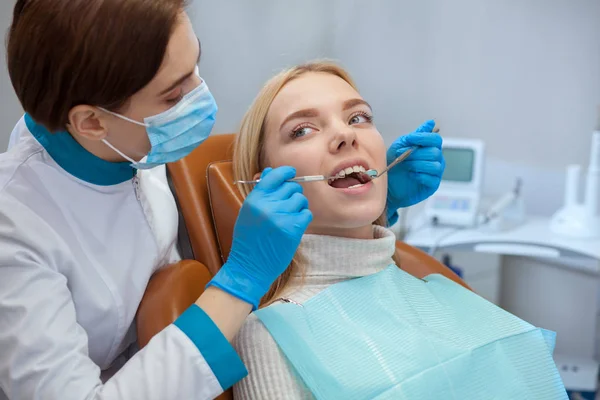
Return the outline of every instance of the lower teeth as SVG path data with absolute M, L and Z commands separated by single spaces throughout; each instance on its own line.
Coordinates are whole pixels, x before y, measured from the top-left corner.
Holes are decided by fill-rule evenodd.
M 348 189 L 355 188 L 365 185 L 363 184 L 358 184 L 348 187 Z

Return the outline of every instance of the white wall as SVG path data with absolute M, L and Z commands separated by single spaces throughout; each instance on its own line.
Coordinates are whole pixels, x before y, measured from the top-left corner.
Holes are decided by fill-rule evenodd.
M 194 0 L 190 12 L 195 29 L 202 43 L 202 58 L 200 66 L 201 74 L 211 89 L 219 105 L 219 111 L 214 131 L 220 133 L 237 132 L 242 116 L 266 80 L 282 69 L 310 59 L 329 56 L 332 52 L 333 30 L 331 19 L 335 2 L 327 0 L 310 0 L 296 1 L 284 0 L 230 1 Z
M 492 0 L 455 0 L 385 1 L 339 0 L 336 8 L 334 54 L 351 70 L 361 85 L 364 93 L 374 104 L 380 128 L 390 140 L 398 133 L 409 130 L 426 118 L 438 118 L 445 136 L 482 137 L 488 144 L 490 156 L 501 158 L 506 161 L 525 162 L 544 167 L 554 167 L 586 158 L 589 135 L 596 122 L 600 97 L 600 2 L 593 0 L 532 0 L 514 1 Z

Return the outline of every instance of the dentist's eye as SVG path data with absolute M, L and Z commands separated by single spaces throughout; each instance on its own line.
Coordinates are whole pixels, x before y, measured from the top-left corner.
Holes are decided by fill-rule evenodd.
M 169 104 L 175 104 L 179 102 L 183 99 L 183 91 L 179 91 L 176 96 L 171 96 L 165 100 Z
M 307 125 L 300 125 L 294 129 L 290 132 L 290 136 L 293 140 L 294 139 L 300 138 L 311 133 L 314 129 Z
M 357 124 L 366 123 L 371 123 L 373 120 L 373 116 L 365 112 L 359 112 L 354 114 L 350 117 L 349 124 L 353 125 Z

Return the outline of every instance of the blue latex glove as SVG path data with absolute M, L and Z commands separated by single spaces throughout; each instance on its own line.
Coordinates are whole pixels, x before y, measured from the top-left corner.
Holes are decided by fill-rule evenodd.
M 414 205 L 430 197 L 439 187 L 445 167 L 445 161 L 442 154 L 442 139 L 440 135 L 432 132 L 436 124 L 432 119 L 423 124 L 412 133 L 400 137 L 391 145 L 387 152 L 387 164 L 391 163 L 393 160 L 413 146 L 418 146 L 408 158 L 388 171 L 388 195 L 387 199 L 388 221 L 389 225 L 393 225 L 398 219 L 397 209 Z
M 272 284 L 288 267 L 312 218 L 312 214 L 308 208 L 308 200 L 303 194 L 303 188 L 299 183 L 285 181 L 294 177 L 297 172 L 294 168 L 286 166 L 274 169 L 268 168 L 262 172 L 261 180 L 249 194 L 243 203 L 234 228 L 232 247 L 227 261 L 207 286 L 213 285 L 246 302 L 252 304 L 255 309 Z

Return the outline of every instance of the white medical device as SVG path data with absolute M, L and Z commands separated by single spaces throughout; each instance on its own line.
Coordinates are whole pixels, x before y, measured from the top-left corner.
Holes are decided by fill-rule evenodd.
M 580 198 L 580 185 L 581 165 L 570 165 L 567 169 L 564 206 L 553 215 L 550 225 L 551 231 L 557 234 L 582 239 L 594 239 L 600 237 L 600 117 L 598 125 L 592 136 L 590 157 L 585 184 L 585 196 L 582 202 Z
M 469 227 L 476 225 L 480 204 L 481 196 L 485 146 L 483 141 L 475 139 L 444 138 L 442 150 L 446 165 L 440 186 L 436 193 L 427 200 L 425 206 L 425 214 L 428 219 L 442 225 Z

